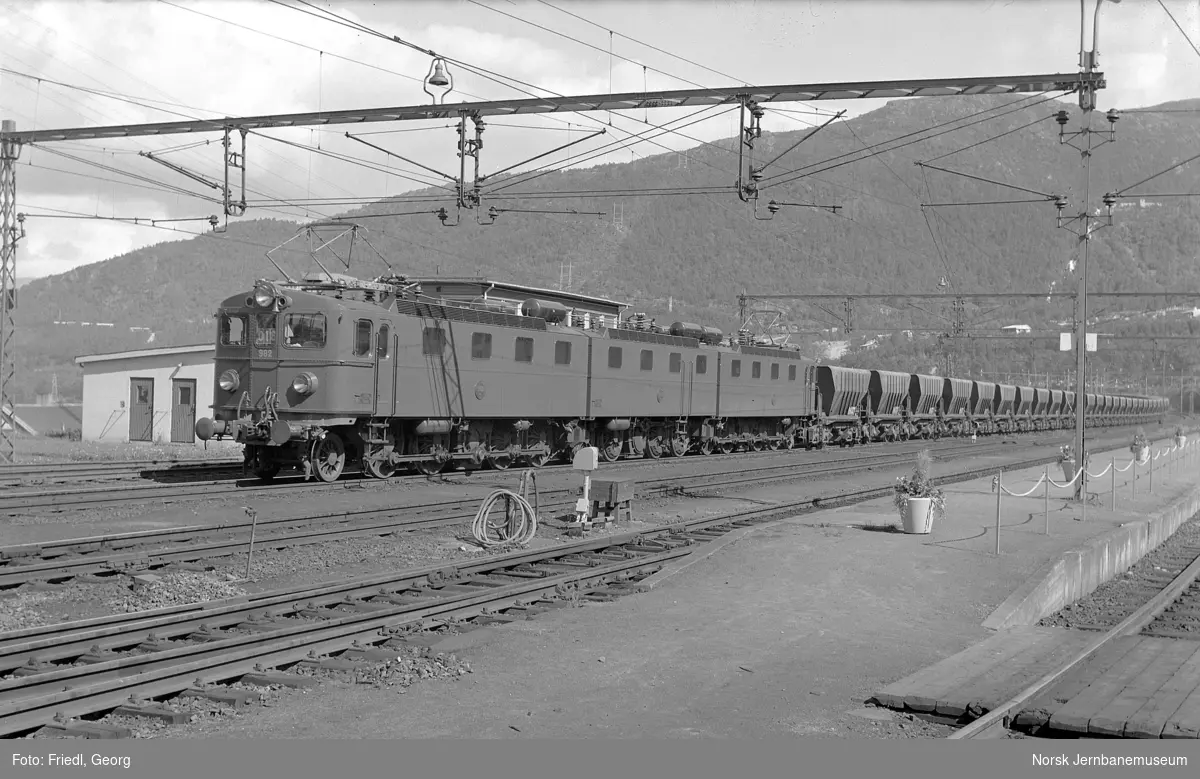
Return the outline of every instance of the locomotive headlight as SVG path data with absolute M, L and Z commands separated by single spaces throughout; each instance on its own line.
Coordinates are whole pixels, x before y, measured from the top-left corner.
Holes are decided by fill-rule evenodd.
M 304 372 L 295 377 L 292 382 L 292 389 L 299 394 L 304 395 L 310 395 L 316 391 L 318 383 L 317 377 L 313 374 L 308 372 Z
M 276 296 L 273 289 L 263 286 L 257 286 L 254 292 L 254 298 L 256 305 L 262 308 L 270 308 L 275 302 Z
M 218 380 L 218 384 L 222 390 L 229 392 L 235 391 L 240 386 L 240 378 L 237 372 L 231 369 L 222 373 Z

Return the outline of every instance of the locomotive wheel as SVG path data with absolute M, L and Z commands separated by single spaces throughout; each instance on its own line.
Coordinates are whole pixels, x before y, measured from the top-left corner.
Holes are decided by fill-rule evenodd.
M 612 441 L 602 448 L 600 453 L 606 462 L 614 462 L 620 459 L 623 446 L 621 441 Z
M 700 450 L 703 455 L 710 455 L 714 454 L 716 447 L 712 439 L 704 439 L 700 446 Z
M 320 480 L 328 483 L 335 482 L 341 475 L 345 466 L 346 458 L 345 448 L 340 436 L 335 433 L 328 433 L 314 445 L 311 461 L 313 468 L 314 475 Z
M 719 449 L 722 454 L 730 454 L 735 451 L 736 445 L 733 441 L 722 441 L 719 445 Z
M 766 442 L 760 437 L 756 437 L 751 444 L 753 451 L 760 452 L 765 450 L 766 446 Z
M 680 437 L 674 437 L 670 443 L 670 453 L 676 457 L 682 457 L 686 455 L 689 447 L 689 443 L 687 439 Z
M 390 462 L 373 460 L 363 460 L 363 469 L 370 477 L 380 479 L 390 479 L 396 472 L 396 466 Z
M 506 470 L 512 465 L 512 457 L 505 453 L 499 454 L 490 454 L 485 457 L 485 462 L 492 468 L 496 470 Z
M 664 452 L 664 449 L 661 438 L 657 438 L 648 439 L 646 447 L 646 456 L 651 459 L 657 459 L 661 458 Z
M 415 469 L 421 474 L 427 476 L 432 476 L 441 473 L 449 462 L 448 460 L 442 461 L 433 456 L 435 445 L 432 443 L 422 443 L 419 448 L 421 454 L 430 455 L 430 459 L 420 461 L 414 464 Z
M 548 445 L 543 442 L 538 445 L 543 448 L 539 452 L 529 455 L 527 459 L 530 465 L 534 468 L 541 468 L 550 460 L 552 453 Z
M 268 482 L 273 480 L 280 470 L 280 465 L 273 462 L 254 466 L 254 472 L 256 477 L 263 481 Z

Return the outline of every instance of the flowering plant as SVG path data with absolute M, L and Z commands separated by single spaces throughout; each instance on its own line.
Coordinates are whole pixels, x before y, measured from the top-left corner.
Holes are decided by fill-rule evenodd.
M 1130 447 L 1132 452 L 1136 454 L 1149 447 L 1150 444 L 1148 439 L 1141 428 L 1139 428 Z
M 1068 444 L 1061 447 L 1060 448 L 1059 462 L 1074 461 L 1075 457 L 1074 451 L 1072 446 Z
M 899 478 L 894 493 L 894 506 L 903 513 L 910 498 L 931 498 L 931 507 L 936 517 L 944 513 L 945 501 L 944 491 L 935 487 L 930 475 L 932 463 L 932 456 L 928 450 L 923 450 L 917 454 L 915 466 L 912 475 Z
M 1182 426 L 1176 426 L 1174 434 L 1176 438 L 1185 436 L 1184 430 Z

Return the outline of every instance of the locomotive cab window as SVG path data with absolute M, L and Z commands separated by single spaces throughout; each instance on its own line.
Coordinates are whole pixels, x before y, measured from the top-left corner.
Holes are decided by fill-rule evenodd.
M 220 330 L 220 343 L 224 346 L 246 346 L 246 317 L 238 315 L 226 315 L 221 317 Z
M 640 367 L 642 371 L 651 371 L 653 368 L 653 350 L 642 350 L 640 356 Z
M 387 359 L 389 355 L 390 343 L 390 328 L 386 323 L 380 326 L 376 348 L 377 357 L 380 359 Z
M 568 341 L 556 341 L 555 346 L 555 365 L 569 365 L 571 362 L 572 343 Z
M 700 355 L 696 357 L 695 368 L 697 374 L 705 374 L 707 371 L 707 355 Z
M 609 368 L 614 369 L 620 369 L 622 366 L 622 348 L 613 346 L 609 348 L 608 361 Z
M 669 358 L 669 372 L 674 373 L 680 373 L 681 371 L 682 358 L 680 353 L 670 353 Z
M 797 376 L 797 365 L 790 365 L 788 372 L 788 381 L 795 381 Z
M 731 360 L 731 377 L 740 377 L 741 371 L 741 360 Z
M 373 327 L 372 322 L 368 320 L 357 320 L 355 331 L 355 343 L 353 355 L 358 356 L 364 356 L 369 354 L 371 350 L 371 339 Z
M 534 343 L 532 338 L 519 337 L 515 339 L 515 361 L 520 362 L 532 363 L 533 359 Z
M 325 346 L 326 340 L 326 320 L 324 314 L 288 314 L 285 320 L 284 329 L 285 345 L 294 348 L 321 348 Z
M 261 313 L 256 315 L 255 323 L 254 344 L 257 347 L 270 347 L 275 345 L 276 341 L 276 315 L 272 313 Z
M 779 363 L 772 363 L 771 367 L 771 371 L 770 378 L 773 380 L 778 380 L 780 375 L 779 370 Z
M 752 378 L 757 379 L 761 378 L 761 363 L 758 361 L 754 361 L 752 364 Z
M 476 332 L 472 334 L 472 359 L 490 359 L 492 348 L 492 337 L 490 333 L 484 333 Z
M 436 327 L 428 327 L 423 329 L 422 342 L 423 354 L 429 356 L 441 356 L 444 352 L 446 341 L 446 332 Z

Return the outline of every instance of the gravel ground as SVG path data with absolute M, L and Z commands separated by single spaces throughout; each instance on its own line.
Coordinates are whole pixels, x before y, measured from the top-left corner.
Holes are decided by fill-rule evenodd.
M 39 436 L 18 438 L 15 447 L 16 463 L 67 462 L 165 460 L 202 460 L 235 458 L 241 456 L 240 447 L 226 443 L 210 442 L 208 446 L 164 443 L 147 443 L 72 441 L 68 439 Z
M 162 575 L 159 580 L 149 585 L 136 585 L 130 577 L 119 576 L 101 584 L 69 584 L 57 589 L 47 591 L 19 589 L 0 596 L 0 633 L 120 613 L 126 613 L 234 597 L 246 592 L 231 581 L 228 575 L 216 572 L 174 572 Z
M 1159 591 L 1165 586 L 1164 577 L 1173 577 L 1197 555 L 1185 550 L 1185 546 L 1200 547 L 1200 517 L 1195 517 L 1179 527 L 1168 540 L 1143 558 L 1121 575 L 1101 585 L 1089 595 L 1040 621 L 1038 625 L 1069 628 L 1078 627 L 1114 627 L 1153 596 L 1153 591 Z

